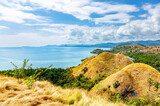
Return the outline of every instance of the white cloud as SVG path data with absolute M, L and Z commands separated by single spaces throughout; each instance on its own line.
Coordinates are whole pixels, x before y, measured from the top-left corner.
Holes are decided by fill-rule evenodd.
M 95 2 L 91 0 L 79 0 L 81 1 L 75 0 L 44 0 L 46 1 L 38 0 L 30 0 L 30 3 L 34 6 L 40 6 L 38 7 L 43 8 L 60 12 L 70 14 L 77 18 L 81 20 L 85 20 L 86 19 L 91 20 L 93 19 L 89 16 L 93 13 L 102 14 L 104 14 L 113 12 L 117 12 L 117 15 L 119 15 L 118 13 L 120 12 L 122 14 L 126 14 L 130 12 L 134 12 L 138 10 L 138 8 L 136 6 L 123 4 L 115 4 L 100 2 Z M 124 21 L 123 19 L 122 21 Z M 25 0 L 24 1 L 25 3 Z M 111 17 L 110 18 L 111 20 Z
M 115 26 L 107 26 L 109 27 L 105 26 L 97 27 L 81 26 L 75 25 L 57 24 L 42 24 L 43 28 L 39 30 L 41 30 L 46 31 L 52 33 L 53 35 L 57 35 L 61 36 L 66 35 L 65 38 L 68 44 L 69 43 L 73 43 L 71 44 L 78 43 L 84 43 L 82 44 L 91 43 L 108 42 L 108 41 L 113 42 L 117 42 L 114 40 L 116 40 L 115 36 L 117 27 Z
M 0 24 L 0 29 L 7 29 L 9 28 L 5 26 L 1 26 Z
M 116 13 L 118 14 L 113 14 L 107 15 L 101 18 L 95 18 L 94 20 L 97 24 L 100 23 L 125 23 L 129 22 L 132 17 L 129 15 L 125 13 Z
M 141 38 L 146 38 L 144 37 L 148 38 L 149 36 L 153 38 L 153 39 L 159 37 L 160 39 L 160 13 L 159 8 L 160 10 L 160 4 L 156 4 L 158 5 L 145 5 L 144 8 L 147 12 L 148 10 L 148 14 L 144 14 L 147 16 L 146 19 L 143 19 L 139 20 L 141 19 L 134 20 L 120 27 L 118 31 L 117 30 L 119 36 L 120 35 L 128 35 L 132 36 L 131 35 L 135 37 L 136 38 L 140 37 Z
M 22 6 L 21 4 L 11 1 L 10 2 L 7 0 L 5 0 L 1 2 L 0 5 L 0 22 L 1 20 L 5 21 L 19 23 L 23 23 L 27 20 L 32 20 L 42 22 L 44 21 L 43 17 L 32 14 L 34 13 L 24 12 L 27 10 L 32 10 L 31 7 L 26 6 Z
M 129 18 L 129 17 L 128 13 L 137 11 L 138 9 L 137 7 L 133 5 L 119 4 L 113 4 L 109 3 L 95 2 L 92 0 L 80 0 L 82 1 L 74 0 L 32 0 L 3 0 L 0 4 L 0 12 L 1 16 L 0 20 L 8 21 L 12 22 L 23 23 L 26 21 L 24 20 L 29 20 L 42 21 L 42 17 L 33 14 L 25 11 L 32 11 L 35 9 L 42 8 L 45 10 L 51 10 L 60 12 L 64 13 L 69 14 L 81 20 L 94 20 L 91 16 L 92 13 L 103 14 L 105 14 L 114 12 L 116 13 L 112 16 L 117 15 L 121 15 L 122 17 Z M 107 14 L 106 16 L 99 20 L 103 20 L 104 21 L 100 21 L 105 23 L 109 22 L 113 22 L 114 24 L 114 19 L 111 15 L 108 15 L 110 18 L 105 21 L 104 18 L 106 19 L 107 17 Z M 119 21 L 115 21 L 116 22 L 123 22 L 127 20 L 120 20 L 120 18 L 119 17 Z M 113 21 L 108 21 L 108 20 L 112 20 Z M 26 5 L 29 4 L 31 5 Z
M 130 40 L 139 40 L 156 39 L 160 38 L 160 14 L 159 7 L 160 9 L 160 4 L 154 5 L 147 4 L 142 7 L 148 13 L 141 15 L 142 19 L 137 19 L 133 20 L 131 15 L 128 15 L 129 12 L 137 11 L 137 8 L 135 6 L 119 4 L 111 4 L 105 3 L 95 2 L 88 0 L 84 0 L 80 1 L 76 0 L 48 0 L 44 1 L 40 0 L 30 0 L 32 7 L 31 6 L 23 8 L 22 4 L 25 4 L 26 0 L 17 0 L 16 5 L 16 9 L 14 4 L 6 6 L 0 4 L 0 20 L 4 20 L 12 22 L 22 23 L 29 27 L 35 27 L 35 33 L 21 33 L 13 35 L 0 35 L 0 38 L 4 37 L 0 41 L 0 46 L 23 46 L 27 45 L 32 46 L 38 46 L 51 44 L 80 43 L 86 44 L 87 43 L 115 42 L 118 42 Z M 110 25 L 98 26 L 98 25 L 94 27 L 74 25 L 62 24 L 43 23 L 32 24 L 24 23 L 24 22 L 31 19 L 36 21 L 43 20 L 42 18 L 26 11 L 32 11 L 33 8 L 40 8 L 53 10 L 65 13 L 70 14 L 82 20 L 87 19 L 91 20 L 97 23 L 123 23 L 123 25 Z M 93 13 L 102 14 L 108 14 L 103 17 L 93 19 L 89 16 Z M 6 27 L 0 26 L 1 30 Z M 109 12 L 115 12 L 113 14 Z
M 61 32 L 60 35 L 67 35 L 67 41 L 70 43 L 90 43 L 109 42 L 118 42 L 130 40 L 146 40 L 150 39 L 151 40 L 155 40 L 160 38 L 160 14 L 159 12 L 160 4 L 156 4 L 158 5 L 152 5 L 150 8 L 146 9 L 147 13 L 147 14 L 144 15 L 148 16 L 144 19 L 131 20 L 125 24 L 120 26 L 113 25 L 113 26 L 90 27 L 86 26 L 69 25 L 59 24 L 58 25 L 56 24 L 44 25 L 50 27 L 45 27 L 45 29 L 51 32 L 55 33 L 56 30 L 56 33 Z M 121 21 L 121 15 L 119 16 L 112 17 L 115 18 L 120 18 Z M 107 20 L 105 21 L 109 21 L 111 20 Z M 126 19 L 128 18 L 123 18 Z

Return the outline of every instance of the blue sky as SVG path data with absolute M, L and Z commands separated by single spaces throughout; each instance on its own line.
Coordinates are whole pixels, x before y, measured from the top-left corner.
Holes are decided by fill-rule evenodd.
M 90 44 L 110 42 L 117 42 L 139 40 L 155 40 L 160 39 L 160 0 L 42 0 L 1 0 L 0 5 L 0 47 L 9 46 L 39 46 L 57 44 Z

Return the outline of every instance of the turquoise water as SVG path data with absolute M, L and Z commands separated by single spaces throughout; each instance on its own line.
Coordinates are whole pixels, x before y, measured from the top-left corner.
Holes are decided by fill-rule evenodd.
M 31 63 L 33 64 L 33 68 L 40 67 L 47 67 L 51 65 L 52 63 L 53 67 L 60 68 L 65 68 L 77 65 L 81 62 L 81 60 L 89 56 L 94 55 L 89 52 L 91 51 L 98 48 L 92 47 L 58 47 L 52 46 L 54 47 L 28 47 L 10 48 L 0 48 L 0 70 L 3 70 L 10 69 L 14 68 L 12 64 L 9 62 L 12 62 L 19 66 L 21 65 L 23 60 L 25 59 L 29 59 L 29 63 Z M 105 49 L 109 49 L 107 48 L 102 48 Z

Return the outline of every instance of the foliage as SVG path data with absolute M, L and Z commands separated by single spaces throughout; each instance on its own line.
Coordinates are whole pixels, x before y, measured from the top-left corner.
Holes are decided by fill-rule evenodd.
M 120 86 L 120 82 L 118 81 L 116 81 L 113 85 L 114 88 L 118 88 Z
M 117 102 L 122 101 L 122 95 L 119 93 L 113 93 L 111 94 L 109 99 L 114 102 Z
M 128 53 L 127 55 L 135 60 L 134 61 L 134 62 L 139 63 L 144 63 L 149 65 L 155 68 L 160 71 L 160 54 L 146 53 L 142 53 L 138 52 L 140 53 Z
M 29 60 L 25 59 L 23 62 L 22 67 L 19 67 L 12 63 L 15 67 L 13 70 L 10 70 L 0 71 L 0 74 L 11 76 L 18 78 L 22 78 L 25 79 L 26 85 L 29 87 L 27 88 L 31 88 L 34 81 L 39 80 L 45 80 L 49 81 L 54 84 L 65 88 L 73 87 L 77 87 L 89 90 L 90 89 L 99 81 L 100 81 L 100 76 L 99 79 L 97 77 L 97 81 L 92 81 L 84 76 L 85 75 L 81 74 L 75 77 L 72 74 L 71 70 L 67 69 L 57 68 L 53 68 L 50 66 L 47 68 L 39 68 L 33 69 L 30 64 L 28 67 L 27 64 Z M 88 69 L 83 70 L 85 71 Z
M 85 66 L 82 70 L 82 73 L 85 74 L 88 70 L 87 66 L 86 68 Z
M 131 53 L 136 52 L 145 47 L 144 45 L 140 44 L 121 44 L 123 45 L 119 45 L 115 47 L 113 47 L 110 51 L 110 52 L 117 53 L 122 52 L 123 50 L 124 53 L 133 52 Z
M 29 77 L 25 80 L 25 82 L 26 84 L 29 89 L 31 89 L 33 84 L 35 81 L 35 79 L 31 76 Z
M 107 50 L 100 49 L 96 49 L 90 52 L 93 54 L 99 54 L 105 52 L 107 52 Z
M 131 98 L 133 99 L 128 99 L 124 101 L 127 105 L 138 106 L 159 106 L 160 104 L 160 100 L 158 99 L 159 100 L 154 99 L 144 98 Z

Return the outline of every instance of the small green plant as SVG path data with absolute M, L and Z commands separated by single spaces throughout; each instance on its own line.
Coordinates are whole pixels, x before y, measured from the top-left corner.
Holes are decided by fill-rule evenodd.
M 113 85 L 114 88 L 118 88 L 120 86 L 120 82 L 118 81 L 116 81 Z
M 13 70 L 10 74 L 18 78 L 23 78 L 28 76 L 29 75 L 30 75 L 29 69 L 31 72 L 32 68 L 32 64 L 28 65 L 29 60 L 28 59 L 24 59 L 21 67 L 19 67 L 12 62 L 11 63 L 15 68 Z
M 25 82 L 28 88 L 31 89 L 33 84 L 35 81 L 35 79 L 31 76 L 25 80 Z
M 82 73 L 85 74 L 88 70 L 87 66 L 86 68 L 85 66 L 82 70 Z
M 114 102 L 118 102 L 122 100 L 123 99 L 121 94 L 119 93 L 111 93 L 110 98 L 109 99 Z

